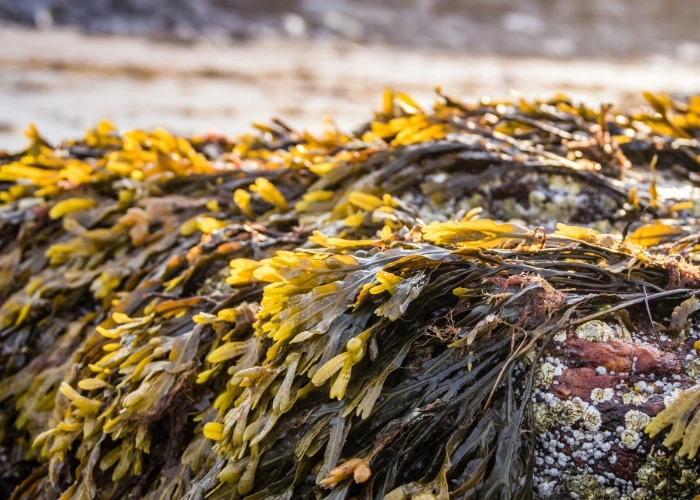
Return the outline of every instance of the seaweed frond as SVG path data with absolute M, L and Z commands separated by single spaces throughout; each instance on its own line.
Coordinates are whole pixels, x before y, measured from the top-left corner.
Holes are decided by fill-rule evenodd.
M 664 410 L 657 415 L 645 428 L 645 432 L 653 438 L 670 425 L 673 426 L 662 443 L 668 448 L 672 447 L 682 441 L 682 445 L 678 451 L 679 457 L 687 456 L 690 460 L 695 457 L 700 447 L 700 412 L 696 412 L 691 420 L 691 417 L 700 404 L 700 384 L 681 392 L 673 402 Z

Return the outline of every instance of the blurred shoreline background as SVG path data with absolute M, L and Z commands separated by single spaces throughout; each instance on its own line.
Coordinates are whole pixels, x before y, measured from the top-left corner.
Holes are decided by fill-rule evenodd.
M 436 85 L 457 98 L 468 100 L 483 96 L 545 98 L 559 91 L 593 103 L 610 102 L 623 106 L 641 104 L 641 90 L 676 93 L 700 93 L 700 2 L 693 0 L 596 0 L 584 2 L 572 0 L 391 0 L 377 3 L 367 0 L 120 0 L 0 0 L 0 149 L 16 150 L 26 143 L 20 132 L 32 121 L 51 141 L 79 135 L 99 119 L 110 119 L 121 129 L 162 127 L 187 135 L 215 130 L 230 136 L 247 131 L 251 121 L 266 121 L 276 115 L 296 127 L 319 130 L 326 115 L 346 129 L 360 125 L 378 105 L 382 88 L 389 86 L 411 93 L 419 102 L 429 105 Z

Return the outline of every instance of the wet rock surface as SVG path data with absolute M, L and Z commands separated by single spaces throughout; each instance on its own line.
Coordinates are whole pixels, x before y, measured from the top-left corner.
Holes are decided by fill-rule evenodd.
M 579 327 L 547 349 L 538 369 L 556 375 L 542 378 L 533 398 L 536 435 L 535 483 L 538 498 L 613 499 L 694 498 L 699 489 L 695 481 L 699 476 L 696 462 L 675 458 L 656 440 L 651 439 L 643 432 L 652 419 L 671 404 L 681 391 L 695 385 L 700 380 L 687 372 L 699 360 L 693 345 L 700 336 L 700 322 L 695 321 L 684 336 L 673 338 L 643 330 L 632 331 L 628 339 L 588 340 L 579 338 L 578 333 L 602 329 L 619 329 L 618 322 L 594 320 Z

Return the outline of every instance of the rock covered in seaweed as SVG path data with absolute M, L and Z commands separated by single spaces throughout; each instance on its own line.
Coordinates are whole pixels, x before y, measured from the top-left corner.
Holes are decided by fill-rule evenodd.
M 375 120 L 349 136 L 333 129 L 316 138 L 277 122 L 232 142 L 217 135 L 184 140 L 162 130 L 119 133 L 105 122 L 79 140 L 51 146 L 30 127 L 31 146 L 19 155 L 0 157 L 1 327 L 0 489 L 15 496 L 111 498 L 124 495 L 166 498 L 357 496 L 398 498 L 491 497 L 654 498 L 664 492 L 691 498 L 698 493 L 695 418 L 697 296 L 699 288 L 697 98 L 682 102 L 648 94 L 653 111 L 614 114 L 607 108 L 592 110 L 560 96 L 548 102 L 462 104 L 440 95 L 433 113 L 424 112 L 407 95 L 388 92 Z

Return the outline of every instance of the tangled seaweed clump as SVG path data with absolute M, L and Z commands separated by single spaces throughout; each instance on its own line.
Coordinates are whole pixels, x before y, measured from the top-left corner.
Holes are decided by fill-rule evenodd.
M 700 493 L 697 452 L 700 445 L 699 385 L 700 310 L 700 97 L 678 100 L 646 93 L 650 107 L 627 113 L 586 107 L 560 95 L 549 101 L 460 103 L 439 93 L 434 112 L 425 112 L 407 95 L 387 91 L 375 119 L 350 135 L 331 128 L 316 138 L 276 121 L 236 140 L 213 135 L 184 139 L 161 130 L 120 132 L 104 121 L 82 139 L 51 145 L 30 126 L 30 147 L 18 154 L 0 154 L 0 347 L 0 491 L 3 497 L 76 498 L 412 498 L 692 498 Z

